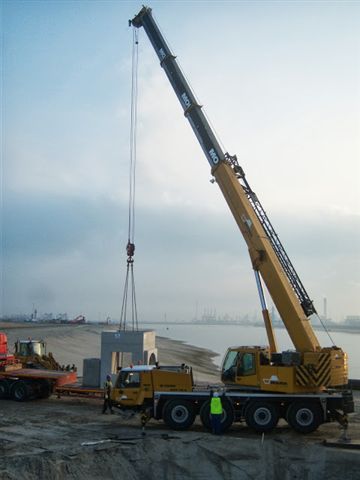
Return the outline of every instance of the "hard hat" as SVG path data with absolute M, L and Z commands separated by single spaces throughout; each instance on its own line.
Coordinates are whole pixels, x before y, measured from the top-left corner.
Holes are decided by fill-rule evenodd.
M 215 397 L 219 397 L 219 393 L 218 392 L 214 392 L 213 396 Z
M 111 380 L 111 375 L 108 374 L 106 377 L 107 380 Z

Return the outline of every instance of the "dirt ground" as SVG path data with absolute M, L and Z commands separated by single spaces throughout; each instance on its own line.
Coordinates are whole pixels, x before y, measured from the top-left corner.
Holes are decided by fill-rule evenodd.
M 51 397 L 50 399 L 21 403 L 5 400 L 0 401 L 0 480 L 17 480 L 22 477 L 28 480 L 53 480 L 72 479 L 76 480 L 109 479 L 131 480 L 212 479 L 302 480 L 333 479 L 360 480 L 360 449 L 349 449 L 348 443 L 334 449 L 323 445 L 324 439 L 337 442 L 342 432 L 336 423 L 322 425 L 317 432 L 304 436 L 293 432 L 283 420 L 273 432 L 263 436 L 253 432 L 244 424 L 236 424 L 225 434 L 219 437 L 206 432 L 198 421 L 187 432 L 170 431 L 162 422 L 151 420 L 146 429 L 146 435 L 142 436 L 139 415 L 130 416 L 117 411 L 114 415 L 101 415 L 102 400 Z M 48 341 L 55 356 L 63 355 L 67 358 L 72 357 L 71 364 L 87 356 L 93 356 L 99 342 L 99 327 L 85 326 L 38 330 L 39 334 Z M 212 352 L 165 339 L 158 339 L 158 345 L 162 364 L 178 364 L 184 362 L 194 366 L 197 379 L 214 383 L 218 377 L 212 361 Z M 360 441 L 360 392 L 355 392 L 356 413 L 351 416 L 348 435 L 355 443 Z M 11 329 L 7 329 L 11 341 L 16 337 L 27 338 L 27 330 L 15 332 Z
M 229 432 L 219 437 L 203 431 L 201 423 L 195 423 L 190 431 L 182 432 L 168 430 L 162 422 L 151 420 L 146 428 L 146 435 L 142 437 L 139 416 L 130 417 L 117 411 L 114 415 L 101 415 L 102 402 L 96 399 L 52 398 L 42 401 L 19 403 L 5 400 L 1 401 L 0 422 L 0 479 L 12 480 L 23 478 L 30 480 L 47 479 L 155 479 L 274 479 L 360 479 L 360 450 L 327 447 L 321 444 L 326 439 L 337 440 L 342 432 L 336 424 L 322 425 L 316 433 L 305 436 L 292 432 L 285 423 L 280 423 L 272 433 L 261 436 L 250 431 L 248 427 L 236 423 Z M 354 440 L 360 440 L 360 395 L 356 393 L 357 413 L 352 417 L 348 435 Z

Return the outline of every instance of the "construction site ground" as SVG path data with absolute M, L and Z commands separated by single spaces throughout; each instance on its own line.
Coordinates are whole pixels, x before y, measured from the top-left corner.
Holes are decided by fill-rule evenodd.
M 360 449 L 347 443 L 335 447 L 323 446 L 324 441 L 336 443 L 343 432 L 336 423 L 322 425 L 315 433 L 303 435 L 293 432 L 283 420 L 273 432 L 263 436 L 253 432 L 244 424 L 236 424 L 223 436 L 215 436 L 205 431 L 198 420 L 189 431 L 181 432 L 169 430 L 162 422 L 150 420 L 143 437 L 138 415 L 131 416 L 117 412 L 113 415 L 102 415 L 102 400 L 53 396 L 49 399 L 23 403 L 6 400 L 0 400 L 0 480 L 74 479 L 78 480 L 107 479 L 133 480 L 212 479 L 300 480 L 327 479 L 360 480 Z M 38 333 L 47 340 L 55 356 L 62 356 L 75 364 L 74 352 L 83 358 L 97 352 L 88 348 L 98 346 L 100 327 L 94 326 L 39 328 Z M 213 352 L 167 339 L 159 339 L 158 345 L 163 363 L 179 364 L 183 361 L 194 366 L 197 381 L 211 382 L 218 378 L 216 368 L 212 362 Z M 348 435 L 359 448 L 360 436 L 360 392 L 354 392 L 357 413 L 351 415 Z M 28 330 L 16 331 L 16 336 L 26 337 Z M 5 330 L 13 339 L 15 333 L 11 328 Z
M 138 415 L 131 416 L 117 412 L 113 415 L 102 415 L 102 400 L 51 397 L 47 400 L 23 403 L 4 400 L 0 402 L 0 479 L 12 480 L 23 478 L 30 480 L 47 479 L 167 479 L 335 479 L 344 478 L 348 479 L 360 479 L 360 450 L 350 448 L 346 443 L 341 447 L 333 448 L 322 445 L 325 439 L 336 443 L 342 433 L 337 424 L 322 425 L 317 432 L 304 436 L 291 431 L 284 421 L 272 432 L 263 436 L 252 432 L 246 425 L 235 424 L 230 431 L 219 437 L 204 431 L 200 423 L 196 422 L 188 432 L 170 431 L 163 423 L 153 420 L 149 422 L 143 436 Z M 354 442 L 360 440 L 360 392 L 355 393 L 357 412 L 352 416 L 348 434 Z

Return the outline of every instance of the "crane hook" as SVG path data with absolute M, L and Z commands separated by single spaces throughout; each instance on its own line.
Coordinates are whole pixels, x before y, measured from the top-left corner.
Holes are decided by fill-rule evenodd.
M 126 247 L 127 256 L 128 256 L 127 262 L 129 263 L 133 263 L 133 258 L 135 250 L 135 244 L 130 242 L 130 240 L 129 240 Z

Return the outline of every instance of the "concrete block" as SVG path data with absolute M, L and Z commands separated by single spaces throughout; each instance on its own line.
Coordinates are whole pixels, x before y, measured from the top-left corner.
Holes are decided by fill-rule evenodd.
M 100 387 L 100 368 L 101 360 L 98 358 L 83 359 L 83 386 L 92 387 Z
M 102 384 L 105 380 L 107 374 L 116 374 L 119 367 L 125 367 L 131 364 L 146 364 L 157 361 L 157 350 L 155 346 L 155 342 L 156 338 L 155 331 L 151 330 L 143 330 L 139 331 L 103 331 L 101 335 L 101 361 L 100 380 Z

